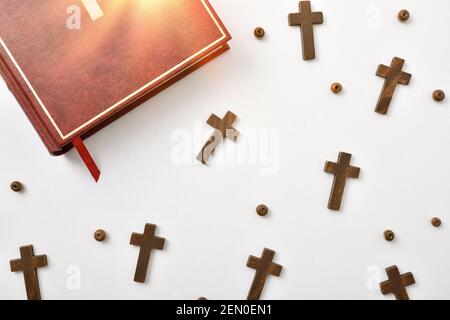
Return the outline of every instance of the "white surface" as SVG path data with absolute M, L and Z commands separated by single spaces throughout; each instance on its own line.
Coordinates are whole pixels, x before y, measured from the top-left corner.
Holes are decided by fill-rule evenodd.
M 36 254 L 48 254 L 49 266 L 38 271 L 43 299 L 195 299 L 200 296 L 216 299 L 245 299 L 255 272 L 245 266 L 249 254 L 260 256 L 264 246 L 276 250 L 275 260 L 284 266 L 281 278 L 270 277 L 263 294 L 263 299 L 393 299 L 392 295 L 383 297 L 375 285 L 385 278 L 384 268 L 396 263 L 402 272 L 413 271 L 417 284 L 407 289 L 412 299 L 450 299 L 450 231 L 449 195 L 450 185 L 450 102 L 438 104 L 431 99 L 433 89 L 442 88 L 450 95 L 450 27 L 450 1 L 423 1 L 356 0 L 338 1 L 313 0 L 313 11 L 324 11 L 325 24 L 315 27 L 317 60 L 308 63 L 301 59 L 300 30 L 287 24 L 287 14 L 297 10 L 297 0 L 213 0 L 213 5 L 234 37 L 231 50 L 87 140 L 87 145 L 102 170 L 100 182 L 96 185 L 74 151 L 62 157 L 50 157 L 17 103 L 4 84 L 0 84 L 1 171 L 0 260 L 0 298 L 21 299 L 26 298 L 22 273 L 10 273 L 8 260 L 19 257 L 19 246 L 33 243 Z M 212 130 L 204 123 L 212 112 L 222 117 L 229 108 L 239 116 L 236 127 L 242 134 L 237 145 L 229 141 L 218 148 L 216 157 L 207 168 L 193 160 Z M 333 177 L 323 172 L 324 161 L 336 161 L 339 150 L 353 153 L 352 163 L 362 169 L 361 179 L 348 181 L 341 213 L 330 212 L 326 207 Z M 406 59 L 405 71 L 414 74 L 410 86 L 399 86 L 387 117 L 373 112 L 383 81 L 374 74 L 379 63 L 388 64 L 395 55 Z M 158 224 L 157 235 L 167 238 L 165 250 L 153 252 L 147 284 L 139 284 L 132 281 L 139 248 L 128 245 L 131 232 L 142 232 L 146 222 Z M 185 147 L 188 163 L 182 164 L 175 155 L 182 145 L 173 139 L 184 133 L 190 135 Z M 18 179 L 26 185 L 26 192 L 19 194 L 9 191 L 9 182 Z M 263 219 L 254 213 L 258 203 L 268 204 L 271 215 Z M 410 10 L 412 19 L 404 25 L 395 16 L 402 7 Z M 98 228 L 106 229 L 109 240 L 98 244 L 92 234 Z M 337 97 L 328 88 L 334 80 L 342 83 L 345 91 Z M 262 25 L 268 36 L 260 42 L 253 37 L 253 28 Z M 384 242 L 383 231 L 388 228 L 394 230 L 397 237 L 393 243 Z M 67 281 L 73 284 L 72 270 L 80 270 L 80 289 L 74 289 Z M 431 227 L 430 220 L 434 215 L 444 220 L 441 228 Z M 220 161 L 221 157 L 232 157 L 237 152 L 245 161 Z M 266 163 L 268 151 L 273 163 Z M 250 142 L 255 132 L 260 138 Z M 258 162 L 251 158 L 256 150 Z

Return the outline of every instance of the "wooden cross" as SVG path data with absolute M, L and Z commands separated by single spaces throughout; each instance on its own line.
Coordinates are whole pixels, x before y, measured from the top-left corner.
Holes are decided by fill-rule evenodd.
M 145 224 L 144 234 L 132 233 L 130 241 L 130 245 L 140 246 L 140 250 L 135 272 L 134 281 L 144 283 L 146 278 L 151 252 L 154 249 L 159 250 L 163 250 L 165 239 L 155 236 L 156 225 L 152 224 Z
M 94 21 L 102 17 L 104 14 L 102 10 L 97 1 L 98 0 L 81 0 L 85 8 L 88 12 L 92 20 Z
M 21 259 L 10 260 L 10 264 L 11 272 L 23 272 L 28 300 L 41 300 L 38 277 L 37 272 L 37 268 L 43 267 L 47 266 L 47 256 L 45 255 L 34 256 L 33 246 L 31 245 L 20 247 L 20 251 Z
M 412 76 L 411 74 L 402 71 L 405 60 L 397 57 L 394 57 L 391 63 L 390 67 L 383 65 L 379 65 L 377 70 L 376 75 L 380 77 L 385 78 L 385 81 L 379 98 L 376 107 L 375 112 L 382 114 L 386 114 L 387 113 L 397 84 L 408 85 Z
M 228 111 L 222 120 L 214 114 L 210 116 L 207 122 L 210 126 L 214 128 L 215 130 L 212 135 L 205 144 L 196 159 L 205 165 L 210 156 L 214 154 L 215 149 L 221 140 L 228 138 L 236 143 L 239 132 L 231 126 L 237 118 L 235 114 L 230 111 Z
M 288 21 L 290 26 L 300 26 L 301 30 L 302 43 L 303 53 L 303 60 L 310 60 L 315 59 L 315 45 L 313 27 L 314 24 L 323 24 L 323 12 L 311 12 L 311 5 L 310 1 L 299 1 L 299 13 L 291 13 L 288 17 Z
M 345 187 L 347 177 L 358 178 L 360 173 L 360 168 L 356 167 L 350 166 L 350 162 L 352 155 L 344 152 L 340 152 L 338 157 L 338 161 L 337 163 L 326 161 L 324 171 L 334 175 L 334 178 L 331 192 L 328 204 L 328 208 L 332 210 L 339 210 L 341 205 L 343 194 Z
M 380 288 L 383 295 L 391 293 L 395 294 L 396 300 L 410 300 L 405 287 L 415 284 L 415 280 L 413 275 L 411 272 L 401 275 L 396 265 L 391 266 L 385 269 L 388 277 L 388 280 L 380 283 Z
M 252 285 L 248 294 L 247 300 L 259 300 L 263 290 L 266 281 L 268 276 L 271 275 L 279 277 L 282 270 L 282 266 L 272 262 L 275 254 L 275 251 L 265 248 L 264 249 L 261 258 L 258 258 L 253 256 L 249 256 L 247 264 L 247 267 L 251 268 L 256 269 L 255 275 L 253 280 Z

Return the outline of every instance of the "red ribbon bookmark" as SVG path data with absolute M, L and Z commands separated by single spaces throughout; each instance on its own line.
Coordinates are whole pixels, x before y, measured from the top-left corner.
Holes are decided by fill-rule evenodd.
M 101 173 L 92 157 L 84 144 L 82 139 L 78 136 L 74 138 L 73 138 L 72 142 L 77 151 L 96 182 L 98 182 Z

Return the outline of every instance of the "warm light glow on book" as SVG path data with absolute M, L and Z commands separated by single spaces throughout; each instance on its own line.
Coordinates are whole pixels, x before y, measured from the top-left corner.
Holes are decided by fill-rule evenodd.
M 89 14 L 92 20 L 94 20 L 94 21 L 102 17 L 104 14 L 102 10 L 97 1 L 98 0 L 82 0 L 82 2 Z
M 194 22 L 197 15 L 204 24 L 208 23 L 208 35 L 199 34 L 194 37 L 200 42 L 196 47 L 195 51 L 190 49 L 190 39 L 185 37 L 182 29 L 179 34 L 161 32 L 161 37 L 151 40 L 172 43 L 173 45 L 162 46 L 164 50 L 184 50 L 187 54 L 165 64 L 157 67 L 159 72 L 150 73 L 144 77 L 138 72 L 136 76 L 137 82 L 116 95 L 113 99 L 105 95 L 106 103 L 98 102 L 101 106 L 88 117 L 81 119 L 67 117 L 62 115 L 63 122 L 60 118 L 64 110 L 57 104 L 52 105 L 53 93 L 44 88 L 42 96 L 37 92 L 30 79 L 28 73 L 34 74 L 40 67 L 32 68 L 26 73 L 2 38 L 3 29 L 0 27 L 0 58 L 2 58 L 1 48 L 4 50 L 39 106 L 52 125 L 61 140 L 67 140 L 104 118 L 106 119 L 116 111 L 138 101 L 147 93 L 160 91 L 158 89 L 184 75 L 202 64 L 200 62 L 220 51 L 224 51 L 226 42 L 228 36 L 206 0 L 111 0 L 107 2 L 95 0 L 80 0 L 78 4 L 84 6 L 93 20 L 103 17 L 100 26 L 96 23 L 87 25 L 86 30 L 90 27 L 96 31 L 79 37 L 77 41 L 65 41 L 65 52 L 54 53 L 53 58 L 72 62 L 66 67 L 73 71 L 74 66 L 85 66 L 84 62 L 94 60 L 92 66 L 97 67 L 110 66 L 110 61 L 104 62 L 94 59 L 100 50 L 99 44 L 106 46 L 106 41 L 101 41 L 109 34 L 114 27 L 121 36 L 126 35 L 131 44 L 143 42 L 141 33 L 131 34 L 127 31 L 119 32 L 122 28 L 116 28 L 116 22 L 122 20 L 120 13 L 125 11 L 130 30 L 136 30 L 143 25 L 148 26 L 142 30 L 151 33 L 149 26 L 169 26 L 168 13 L 172 14 L 176 13 L 185 18 L 190 17 L 187 21 L 197 27 Z M 128 61 L 120 61 L 119 65 L 122 69 L 116 74 L 126 73 L 136 65 L 135 60 L 140 60 L 138 52 L 134 52 L 135 48 L 131 46 L 121 48 L 119 56 L 127 57 Z M 196 9 L 191 13 L 181 12 L 177 7 L 184 8 L 184 3 L 188 9 L 190 4 Z M 152 24 L 148 23 L 150 12 Z M 130 7 L 126 5 L 131 3 L 136 6 Z M 62 16 L 66 17 L 66 12 L 62 12 Z M 0 20 L 0 26 L 6 23 Z M 74 121 L 68 124 L 63 121 Z M 66 68 L 65 63 L 60 64 Z M 78 73 L 78 69 L 72 72 Z M 217 31 L 213 32 L 216 27 Z M 27 63 L 23 64 L 28 67 Z

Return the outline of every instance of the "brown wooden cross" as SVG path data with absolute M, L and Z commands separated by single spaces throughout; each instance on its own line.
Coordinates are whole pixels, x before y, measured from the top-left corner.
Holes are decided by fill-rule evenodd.
M 135 272 L 134 281 L 144 283 L 146 279 L 147 272 L 150 259 L 151 251 L 154 249 L 159 250 L 163 250 L 165 239 L 155 236 L 156 225 L 152 224 L 145 224 L 144 234 L 132 233 L 130 241 L 130 245 L 140 246 L 140 250 Z
M 391 266 L 385 269 L 388 277 L 388 280 L 380 283 L 380 288 L 383 295 L 390 294 L 388 293 L 393 293 L 397 300 L 410 300 L 405 287 L 415 284 L 415 280 L 413 275 L 411 272 L 401 275 L 396 265 Z
M 376 75 L 380 77 L 385 78 L 385 81 L 379 98 L 376 107 L 375 112 L 382 114 L 387 114 L 397 84 L 408 85 L 412 76 L 411 74 L 402 71 L 405 60 L 397 57 L 394 57 L 391 63 L 390 67 L 383 65 L 379 65 L 377 70 Z
M 266 280 L 269 275 L 273 275 L 279 277 L 282 270 L 282 266 L 272 262 L 275 254 L 275 251 L 265 248 L 264 249 L 261 258 L 258 258 L 253 256 L 249 256 L 247 264 L 247 267 L 252 268 L 256 270 L 252 285 L 248 294 L 247 300 L 259 300 L 263 290 Z
M 215 149 L 221 140 L 228 138 L 236 143 L 239 132 L 231 126 L 237 118 L 235 114 L 230 111 L 228 111 L 222 120 L 214 114 L 210 116 L 207 122 L 210 126 L 214 128 L 215 130 L 212 135 L 205 144 L 196 159 L 205 165 L 210 156 L 214 154 Z
M 332 210 L 339 210 L 341 205 L 343 194 L 345 187 L 347 177 L 358 178 L 360 173 L 360 168 L 356 167 L 350 166 L 350 162 L 352 155 L 344 152 L 340 152 L 338 157 L 338 161 L 337 163 L 326 161 L 324 171 L 334 175 L 334 178 L 331 192 L 328 204 L 328 208 Z
M 323 24 L 323 12 L 311 12 L 311 5 L 310 1 L 299 1 L 299 13 L 291 13 L 288 17 L 288 21 L 290 26 L 300 26 L 301 30 L 302 43 L 303 53 L 303 60 L 310 60 L 315 59 L 315 45 L 313 27 L 314 24 Z
M 12 272 L 23 272 L 28 300 L 41 300 L 38 277 L 37 272 L 37 268 L 43 267 L 47 266 L 47 256 L 45 255 L 34 256 L 33 246 L 31 245 L 20 247 L 20 251 L 21 259 L 10 260 L 10 267 Z

